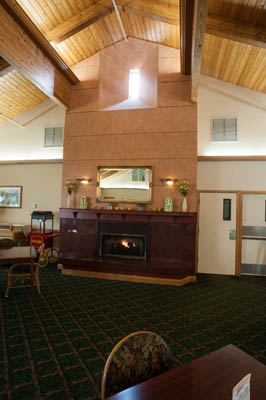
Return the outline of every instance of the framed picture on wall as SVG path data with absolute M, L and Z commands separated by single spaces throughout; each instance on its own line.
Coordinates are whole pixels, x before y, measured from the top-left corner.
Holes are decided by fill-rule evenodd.
M 21 208 L 22 206 L 22 186 L 0 186 L 0 207 L 3 208 Z

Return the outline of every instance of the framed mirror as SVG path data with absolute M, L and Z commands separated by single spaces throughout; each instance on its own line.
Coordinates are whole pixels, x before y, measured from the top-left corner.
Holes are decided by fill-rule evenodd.
M 148 166 L 142 167 L 97 167 L 97 202 L 120 203 L 152 203 L 152 167 Z

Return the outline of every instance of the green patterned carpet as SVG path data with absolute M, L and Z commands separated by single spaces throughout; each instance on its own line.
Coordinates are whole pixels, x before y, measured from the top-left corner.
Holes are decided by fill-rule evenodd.
M 54 267 L 48 267 L 41 270 L 41 296 L 35 295 L 35 301 L 33 305 L 29 302 L 29 293 L 27 289 L 11 289 L 8 300 L 4 298 L 7 275 L 7 271 L 1 271 L 1 339 L 0 376 L 0 399 L 57 399 L 99 399 L 101 377 L 106 358 L 115 344 L 126 335 L 137 330 L 151 330 L 162 335 L 170 346 L 175 358 L 176 365 L 180 365 L 226 345 L 232 343 L 266 364 L 266 278 L 244 276 L 238 279 L 232 277 L 200 275 L 196 283 L 181 287 L 141 284 L 64 276 Z

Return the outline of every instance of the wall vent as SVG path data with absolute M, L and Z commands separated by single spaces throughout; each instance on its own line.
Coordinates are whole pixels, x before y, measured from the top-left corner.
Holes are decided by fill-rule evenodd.
M 213 118 L 212 121 L 212 142 L 237 142 L 237 118 Z
M 62 147 L 63 145 L 63 127 L 48 127 L 50 128 L 45 128 L 45 132 L 44 147 Z

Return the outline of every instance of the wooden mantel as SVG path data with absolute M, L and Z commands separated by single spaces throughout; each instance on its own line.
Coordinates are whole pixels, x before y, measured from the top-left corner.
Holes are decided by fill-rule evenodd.
M 104 208 L 85 209 L 67 208 L 60 208 L 60 217 L 65 216 L 63 217 L 69 218 L 72 214 L 72 217 L 77 218 L 88 218 L 89 215 L 94 216 L 99 219 L 104 219 L 108 218 L 117 219 L 131 219 L 130 215 L 134 218 L 138 218 L 137 215 L 142 220 L 154 220 L 158 218 L 158 217 L 165 221 L 166 216 L 168 220 L 183 222 L 188 218 L 192 222 L 197 214 L 194 212 L 176 212 L 154 211 L 138 211 L 133 209 L 129 210 L 125 208 L 116 210 L 108 210 Z
M 195 258 L 197 213 L 144 211 L 92 209 L 86 210 L 61 208 L 60 213 L 60 246 L 61 262 L 63 266 L 63 273 L 104 278 L 179 285 L 195 281 Z M 99 256 L 99 233 L 100 229 L 106 229 L 112 233 L 121 234 L 125 233 L 132 234 L 141 233 L 147 235 L 147 261 L 143 261 L 123 259 L 107 259 Z

